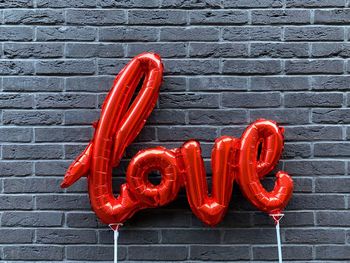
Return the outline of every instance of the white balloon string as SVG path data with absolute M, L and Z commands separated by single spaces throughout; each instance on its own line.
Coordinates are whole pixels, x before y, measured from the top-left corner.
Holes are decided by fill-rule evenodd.
M 119 227 L 123 224 L 110 224 L 109 227 L 113 230 L 114 234 L 114 263 L 118 263 L 118 243 L 119 231 Z
M 279 263 L 283 263 L 282 254 L 282 249 L 280 233 L 280 221 L 284 214 L 271 214 L 270 216 L 272 217 L 275 222 L 276 234 L 277 239 L 278 255 Z

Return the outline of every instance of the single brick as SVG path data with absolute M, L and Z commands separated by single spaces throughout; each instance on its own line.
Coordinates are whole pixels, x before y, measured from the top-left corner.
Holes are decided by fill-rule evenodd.
M 66 84 L 65 82 L 66 91 L 79 92 L 77 91 L 96 92 L 106 92 L 110 90 L 113 84 L 113 82 L 115 78 L 114 76 L 87 76 L 85 77 L 70 77 L 66 78 Z
M 219 39 L 219 31 L 217 28 L 213 27 L 165 27 L 160 29 L 160 41 L 218 41 Z
M 311 148 L 310 144 L 306 143 L 287 143 L 284 145 L 284 149 L 282 153 L 282 157 L 285 158 L 289 159 L 302 158 L 307 158 L 311 157 Z
M 2 109 L 11 108 L 25 108 L 29 109 L 33 107 L 33 95 L 29 94 L 11 93 L 2 93 L 0 96 L 0 105 Z
M 34 65 L 33 61 L 19 60 L 1 60 L 0 63 L 0 75 L 5 75 L 7 76 L 12 75 L 33 75 L 34 73 Z
M 99 75 L 107 75 L 107 74 L 111 75 L 115 75 L 119 73 L 122 69 L 129 61 L 124 59 L 117 59 L 119 60 L 113 59 L 98 59 L 98 63 L 97 68 L 98 66 L 98 71 Z
M 24 43 L 4 43 L 4 53 L 5 57 L 10 58 L 58 58 L 63 56 L 63 44 L 55 43 L 28 43 L 22 44 Z
M 39 108 L 95 108 L 96 104 L 96 97 L 95 95 L 87 94 L 75 94 L 71 93 L 73 94 L 41 94 L 36 96 L 36 107 Z
M 312 46 L 312 56 L 315 57 L 323 57 L 327 58 L 332 57 L 341 57 L 346 58 L 350 57 L 350 46 L 349 44 L 331 43 L 313 43 Z
M 345 175 L 345 161 L 329 160 L 290 160 L 285 162 L 285 166 L 284 169 L 290 174 L 296 176 L 300 175 L 301 176 L 307 176 L 328 175 L 326 176 L 335 175 Z
M 331 213 L 324 211 L 317 211 L 316 214 L 316 221 L 318 226 L 323 226 L 327 227 L 334 226 L 345 227 L 347 226 L 350 219 L 350 212 L 346 211 L 332 211 Z M 347 231 L 347 235 L 349 234 Z
M 76 25 L 98 25 L 96 26 L 105 25 L 113 25 L 124 24 L 126 21 L 126 12 L 122 10 L 96 10 L 90 9 L 92 10 L 86 9 L 68 9 L 66 12 L 66 20 L 67 24 Z
M 221 24 L 225 25 L 234 24 L 244 24 L 248 23 L 248 12 L 246 11 L 239 11 L 235 10 L 227 11 L 221 11 L 211 10 L 209 11 L 194 11 L 190 12 L 190 24 L 196 25 L 205 24 L 216 24 L 214 25 Z
M 314 123 L 327 124 L 346 124 L 350 123 L 350 109 L 314 109 L 312 112 L 312 120 Z
M 203 8 L 213 8 L 213 9 L 222 7 L 221 6 L 221 3 L 217 1 L 213 1 L 209 0 L 205 1 L 187 1 L 167 0 L 160 0 L 162 9 L 163 8 L 178 8 L 182 9 Z M 107 0 L 103 0 L 105 1 Z
M 13 176 L 27 176 L 32 174 L 33 168 L 33 164 L 30 162 L 15 162 L 1 161 L 0 164 L 0 176 L 4 177 Z
M 282 255 L 283 259 L 288 260 L 303 260 L 312 261 L 313 256 L 312 253 L 312 246 L 295 246 L 283 245 Z M 263 246 L 265 247 L 254 246 L 253 249 L 253 256 L 254 260 L 259 260 L 259 262 L 262 260 L 268 260 L 277 261 L 278 259 L 278 254 L 276 253 L 277 247 L 275 246 Z
M 182 110 L 171 109 L 169 110 L 160 110 L 157 109 L 153 110 L 149 118 L 147 119 L 147 123 L 150 124 L 161 125 L 165 124 L 170 125 L 177 125 L 182 124 L 183 126 L 186 122 L 185 117 L 186 119 L 186 112 Z
M 223 2 L 223 6 L 226 8 L 275 8 L 282 7 L 282 0 L 273 0 L 255 1 L 236 0 L 234 1 L 225 1 Z
M 63 156 L 63 147 L 59 145 L 53 145 L 35 144 L 31 145 L 21 144 L 15 144 L 11 145 L 4 145 L 2 150 L 3 158 L 6 159 L 17 159 L 15 160 L 24 159 L 61 159 Z
M 127 46 L 127 56 L 129 57 L 133 57 L 144 52 L 153 52 L 159 54 L 162 58 L 173 57 L 184 57 L 186 56 L 187 44 L 185 43 L 141 43 L 143 44 L 137 43 L 129 43 Z
M 4 15 L 4 20 L 5 24 L 32 24 L 36 25 L 37 24 L 41 25 L 50 24 L 62 24 L 64 21 L 64 12 L 61 10 L 39 9 L 36 10 L 32 9 L 21 9 L 19 10 L 5 10 Z
M 337 194 L 344 193 L 348 193 L 350 190 L 350 179 L 348 178 L 336 178 L 332 177 L 334 178 L 316 178 L 315 183 L 315 192 L 320 193 L 339 193 Z
M 218 108 L 219 106 L 219 98 L 218 94 L 206 94 L 186 93 L 176 93 L 172 94 L 163 94 L 159 99 L 159 104 L 160 108 L 180 108 L 178 107 L 185 108 Z
M 4 111 L 3 112 L 3 124 L 8 125 L 25 125 L 23 126 L 32 125 L 52 125 L 61 124 L 63 119 L 63 113 L 59 112 L 51 111 L 42 111 L 37 110 L 33 111 L 25 110 L 26 111 L 18 110 L 6 110 Z
M 71 41 L 69 40 L 78 41 L 92 41 L 96 39 L 97 32 L 95 28 L 84 26 L 79 26 L 75 27 L 75 26 L 46 27 L 40 26 L 41 27 L 37 27 L 37 40 L 40 41 Z
M 253 10 L 251 14 L 252 22 L 252 24 L 270 25 L 273 24 L 306 24 L 310 23 L 310 18 L 311 16 L 309 11 L 307 10 L 288 10 L 279 9 L 275 10 Z
M 314 146 L 314 155 L 320 157 L 345 157 L 349 155 L 350 153 L 350 144 L 348 143 L 316 143 Z
M 39 161 L 35 162 L 35 175 L 39 176 L 42 175 L 56 175 L 60 176 L 64 174 L 66 171 L 70 163 L 66 161 L 53 161 L 49 160 L 51 161 Z
M 299 92 L 297 93 L 285 93 L 284 98 L 284 102 L 285 106 L 290 108 L 295 107 L 341 107 L 343 102 L 343 94 L 341 93 L 318 93 L 314 92 L 310 93 Z
M 190 229 L 183 230 L 179 229 L 166 229 L 161 231 L 162 239 L 162 243 L 165 244 L 191 244 L 195 243 L 204 244 L 216 244 L 220 242 L 220 232 L 217 230 L 211 229 L 207 230 L 199 229 L 198 230 Z
M 12 27 L 1 26 L 0 29 L 0 41 L 29 41 L 33 40 L 34 32 L 33 28 L 29 27 L 20 26 Z M 1 6 L 1 2 L 0 4 Z
M 331 126 L 323 126 L 317 125 L 315 126 L 302 126 L 286 127 L 285 138 L 288 141 L 306 141 L 327 140 L 341 140 L 342 138 L 342 132 L 341 127 Z
M 350 9 L 346 9 L 342 8 L 344 9 L 321 10 L 315 10 L 314 18 L 314 22 L 316 23 L 325 24 L 346 24 L 350 22 Z
M 343 246 L 337 245 L 323 245 L 321 246 L 316 246 L 316 259 L 321 259 L 322 261 L 327 260 L 337 260 L 344 261 L 348 260 L 350 256 L 350 252 L 349 248 L 350 248 L 348 245 L 341 245 Z
M 185 126 L 183 127 L 161 127 L 157 128 L 158 135 L 158 139 L 161 141 L 182 141 L 186 140 L 195 139 L 205 141 L 214 141 L 217 136 L 217 128 L 213 127 L 193 127 Z
M 134 25 L 182 25 L 186 24 L 187 20 L 187 12 L 183 11 L 171 10 L 128 10 L 128 23 Z
M 187 75 L 200 74 L 205 75 L 219 73 L 220 69 L 219 60 L 170 60 L 170 59 L 164 61 L 165 70 L 165 74 L 182 74 L 180 75 L 187 74 Z
M 285 41 L 342 41 L 344 38 L 344 28 L 340 27 L 328 27 L 324 26 L 320 27 L 315 26 L 311 26 L 309 27 L 286 27 L 285 30 L 284 35 Z
M 37 0 L 36 3 L 38 7 L 43 8 L 77 8 L 92 7 L 96 7 L 96 0 L 76 0 L 72 2 L 73 1 L 67 0 L 62 0 L 58 1 L 54 0 Z
M 33 132 L 32 129 L 26 128 L 13 128 L 1 127 L 0 130 L 0 141 L 3 142 L 29 142 L 31 141 L 33 136 Z
M 224 60 L 223 63 L 223 72 L 226 73 L 230 74 L 249 75 L 262 75 L 277 74 L 281 72 L 281 62 L 276 60 Z
M 235 261 L 244 260 L 250 260 L 250 248 L 247 246 L 221 246 L 215 245 L 217 246 L 199 245 L 192 245 L 190 248 L 190 260 L 205 260 L 203 261 L 211 260 L 225 261 L 232 260 L 237 260 Z
M 30 212 L 8 211 L 9 212 L 4 212 L 1 218 L 1 222 L 2 226 L 13 227 L 52 227 L 56 226 L 58 227 L 62 225 L 63 221 L 63 212 L 36 212 L 32 211 Z
M 33 7 L 33 0 L 8 0 L 6 1 L 0 2 L 0 7 L 3 8 L 20 8 Z
M 123 57 L 124 55 L 124 49 L 122 44 L 102 44 L 80 43 L 67 43 L 66 48 L 66 57 L 71 58 L 82 58 L 105 57 L 110 58 L 117 57 Z
M 227 57 L 247 57 L 248 55 L 248 47 L 246 44 L 240 43 L 214 43 L 199 42 L 195 43 L 190 43 L 189 50 L 189 55 L 192 57 Z
M 39 75 L 91 75 L 95 73 L 96 69 L 95 62 L 92 60 L 41 60 L 36 63 L 36 73 Z
M 156 41 L 157 39 L 159 29 L 157 28 L 153 28 L 149 27 L 145 28 L 135 27 L 104 27 L 99 29 L 99 40 L 102 41 L 114 41 L 118 42 L 123 41 L 138 41 L 143 42 L 152 41 Z
M 36 232 L 36 243 L 47 244 L 93 244 L 97 242 L 96 230 L 84 230 L 78 229 L 80 230 L 68 229 L 56 229 L 50 228 L 52 229 L 38 229 Z
M 344 61 L 340 60 L 289 60 L 291 61 L 286 61 L 285 66 L 285 70 L 286 74 L 339 74 L 343 73 L 344 69 Z
M 93 133 L 92 127 L 62 127 L 58 128 L 35 128 L 35 142 L 85 142 L 89 141 L 92 137 Z
M 141 230 L 139 229 L 135 230 L 121 229 L 120 235 L 118 241 L 121 244 L 142 244 L 140 245 L 149 244 L 155 244 L 159 243 L 159 235 L 158 230 Z M 114 240 L 113 239 L 113 232 L 109 230 L 102 230 L 100 231 L 99 232 L 99 242 L 103 244 L 113 244 Z
M 294 195 L 290 202 L 288 206 L 288 210 L 344 210 L 345 208 L 345 203 L 344 196 L 333 194 L 326 195 L 324 194 L 297 194 L 299 195 Z
M 40 195 L 36 196 L 36 200 L 37 210 L 73 210 L 71 209 L 78 210 L 88 210 L 91 208 L 90 205 L 88 198 L 84 193 L 84 195 L 80 195 L 74 194 L 74 195 L 52 194 L 49 194 L 45 195 Z
M 312 79 L 312 89 L 317 90 L 348 90 L 350 87 L 350 76 L 313 76 Z
M 247 90 L 248 84 L 248 79 L 245 77 L 241 77 L 237 76 L 233 77 L 229 76 L 222 76 L 218 77 L 212 76 L 202 76 L 198 77 L 192 76 L 194 77 L 189 77 L 189 89 L 192 91 L 215 91 L 230 90 L 228 91 L 237 90 Z
M 321 7 L 319 8 L 326 7 L 345 7 L 345 0 L 307 0 L 309 1 L 301 0 L 289 0 L 286 2 L 286 6 L 288 7 L 295 8 L 316 8 Z
M 16 245 L 18 246 L 7 246 L 3 249 L 4 259 L 7 260 L 30 260 L 28 261 L 34 260 L 34 261 L 38 260 L 42 261 L 43 260 L 52 261 L 57 260 L 61 260 L 63 259 L 64 251 L 63 247 L 53 246 L 40 246 L 36 245 L 34 246 L 20 246 Z
M 30 195 L 16 195 L 4 194 L 6 195 L 1 194 L 0 197 L 0 209 L 3 210 L 8 210 L 12 212 L 15 210 L 17 211 L 22 210 L 32 210 L 34 207 L 34 201 L 32 196 Z
M 102 7 L 124 8 L 139 8 L 137 7 L 146 8 L 152 8 L 159 7 L 159 0 L 150 0 L 146 1 L 140 0 L 121 0 L 117 1 L 111 0 L 97 0 L 98 5 L 99 5 Z
M 18 244 L 32 243 L 34 239 L 34 230 L 30 229 L 17 229 L 7 228 L 4 228 L 0 229 L 0 244 Z
M 98 120 L 100 115 L 100 111 L 98 110 L 91 110 L 85 111 L 87 110 L 81 110 L 77 109 L 79 110 L 67 110 L 65 111 L 64 122 L 66 125 L 91 125 L 96 121 Z
M 230 108 L 250 108 L 273 107 L 277 107 L 281 105 L 281 98 L 279 92 L 254 93 L 256 92 L 224 92 L 222 98 L 222 106 Z
M 162 261 L 170 260 L 177 261 L 182 260 L 186 260 L 188 255 L 188 248 L 185 246 L 129 246 L 128 249 L 128 258 L 132 260 L 164 260 Z
M 71 260 L 94 261 L 100 261 L 102 260 L 107 261 L 113 258 L 113 246 L 81 246 L 73 245 L 71 246 L 67 246 L 66 249 L 66 255 L 67 259 Z M 122 246 L 118 246 L 118 260 L 125 260 L 126 256 L 126 248 Z
M 60 192 L 64 191 L 59 186 L 61 180 L 57 178 L 8 178 L 3 180 L 4 193 L 49 193 Z
M 308 77 L 303 77 L 295 76 L 297 77 L 287 76 L 279 77 L 261 76 L 257 77 L 253 76 L 250 83 L 252 91 L 253 90 L 265 91 L 278 90 L 284 91 L 293 90 L 307 90 L 311 88 L 311 84 Z
M 205 111 L 201 110 L 190 110 L 188 114 L 189 118 L 189 124 L 195 124 L 214 125 L 212 124 L 221 125 L 225 125 L 245 123 L 247 122 L 247 112 L 243 110 L 230 110 L 227 109 L 223 110 L 209 110 Z
M 305 109 L 273 109 L 275 110 L 267 109 L 260 109 L 256 110 L 250 110 L 250 121 L 252 122 L 256 120 L 261 118 L 274 120 L 275 121 L 279 124 L 305 124 L 309 123 L 309 110 Z
M 35 76 L 27 77 L 22 77 L 14 76 L 12 77 L 3 77 L 3 90 L 13 92 L 18 91 L 16 92 L 34 91 L 32 92 L 39 91 L 43 91 L 47 92 L 54 91 L 63 91 L 63 79 L 55 77 L 33 77 Z
M 79 228 L 96 228 L 98 225 L 98 220 L 96 216 L 93 212 L 70 212 L 66 214 L 66 222 L 68 227 Z M 101 239 L 100 238 L 100 242 L 103 243 L 105 242 L 101 242 Z
M 304 244 L 323 244 L 321 243 L 330 244 L 328 243 L 335 244 L 345 244 L 345 231 L 341 229 L 293 229 L 289 230 L 289 229 L 285 231 L 285 243 Z
M 250 56 L 253 57 L 266 57 L 283 58 L 304 57 L 308 57 L 309 49 L 309 45 L 306 43 L 251 43 L 250 48 Z
M 262 27 L 238 27 L 232 26 L 234 27 L 223 27 L 222 32 L 223 40 L 232 41 L 279 41 L 281 40 L 282 32 L 282 28 L 280 27 L 268 27 L 270 26 Z

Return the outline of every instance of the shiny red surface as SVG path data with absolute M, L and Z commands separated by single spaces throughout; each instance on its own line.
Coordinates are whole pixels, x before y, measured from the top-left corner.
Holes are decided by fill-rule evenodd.
M 89 193 L 91 205 L 97 216 L 106 224 L 121 223 L 125 221 L 140 209 L 162 206 L 167 204 L 175 199 L 181 187 L 185 186 L 189 203 L 194 214 L 205 223 L 212 226 L 218 224 L 226 213 L 231 196 L 233 183 L 237 181 L 243 193 L 249 201 L 259 209 L 267 213 L 279 213 L 284 209 L 292 195 L 293 187 L 293 182 L 290 176 L 284 172 L 277 172 L 275 187 L 271 192 L 267 192 L 259 181 L 274 168 L 280 157 L 283 147 L 283 129 L 279 128 L 274 122 L 266 120 L 258 120 L 248 127 L 240 139 L 227 136 L 220 137 L 215 142 L 212 152 L 213 189 L 209 195 L 204 165 L 199 142 L 192 140 L 185 142 L 181 147 L 170 150 L 162 147 L 143 150 L 133 157 L 128 167 L 126 177 L 126 183 L 121 186 L 120 195 L 115 197 L 112 190 L 112 168 L 118 165 L 126 149 L 140 132 L 155 105 L 158 95 L 163 73 L 163 66 L 158 55 L 150 53 L 143 53 L 130 61 L 117 76 L 112 87 L 103 105 L 100 119 L 96 125 L 94 137 L 82 154 L 71 164 L 65 176 L 61 186 L 68 187 L 84 175 L 88 175 Z M 162 178 L 159 185 L 154 185 L 148 181 L 148 173 L 155 170 L 160 171 Z M 130 106 L 131 99 L 142 77 L 144 77 L 142 88 Z M 261 143 L 261 153 L 258 155 L 258 148 Z

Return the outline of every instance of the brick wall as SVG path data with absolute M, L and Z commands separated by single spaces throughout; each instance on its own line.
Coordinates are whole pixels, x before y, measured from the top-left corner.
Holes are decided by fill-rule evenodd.
M 349 0 L 267 0 L 251 1 L 123 0 L 0 0 L 0 55 L 1 112 L 0 209 L 0 258 L 4 261 L 107 261 L 113 258 L 112 232 L 97 221 L 90 208 L 85 179 L 66 190 L 60 189 L 59 184 L 67 167 L 88 142 L 93 132 L 91 123 L 98 118 L 100 107 L 115 75 L 131 57 L 144 51 L 156 51 L 162 56 L 165 67 L 165 75 L 157 108 L 135 143 L 128 149 L 125 160 L 116 171 L 115 190 L 124 180 L 125 169 L 129 159 L 140 149 L 157 145 L 178 146 L 188 138 L 200 139 L 208 165 L 213 140 L 220 135 L 238 136 L 251 121 L 262 117 L 275 120 L 286 128 L 286 148 L 279 166 L 291 174 L 295 181 L 295 192 L 282 223 L 283 252 L 286 260 L 301 262 L 341 262 L 350 260 L 350 216 L 349 207 L 350 177 L 348 173 L 350 107 L 350 42 L 350 17 Z M 184 192 L 168 207 L 140 212 L 125 224 L 121 231 L 119 252 L 120 260 L 133 261 L 164 261 L 168 260 L 265 262 L 276 260 L 275 233 L 271 218 L 255 210 L 241 195 L 235 186 L 230 211 L 217 228 L 204 227 L 191 213 Z

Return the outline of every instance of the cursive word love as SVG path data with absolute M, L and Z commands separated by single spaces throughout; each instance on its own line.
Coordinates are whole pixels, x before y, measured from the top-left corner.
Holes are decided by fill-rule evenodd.
M 112 168 L 118 165 L 126 149 L 140 132 L 156 103 L 162 78 L 163 68 L 160 58 L 157 54 L 149 53 L 143 53 L 131 60 L 121 71 L 116 78 L 112 87 L 103 104 L 100 118 L 97 123 L 93 138 L 81 155 L 68 168 L 61 186 L 68 187 L 84 175 L 88 175 L 88 186 L 91 205 L 96 214 L 103 222 L 108 224 L 124 222 L 140 209 L 162 206 L 167 204 L 175 199 L 181 187 L 185 187 L 190 206 L 194 214 L 205 223 L 212 226 L 218 224 L 222 219 L 227 211 L 232 192 L 233 182 L 237 181 L 241 190 L 246 198 L 260 210 L 270 214 L 279 213 L 284 209 L 292 195 L 293 187 L 293 182 L 290 176 L 284 172 L 277 172 L 274 189 L 268 193 L 259 181 L 267 174 L 272 171 L 279 160 L 283 149 L 283 129 L 278 127 L 274 122 L 266 120 L 258 120 L 251 124 L 244 132 L 241 138 L 222 136 L 216 140 L 212 152 L 212 191 L 209 195 L 204 165 L 199 142 L 192 140 L 187 141 L 180 148 L 170 149 L 159 147 L 142 150 L 133 157 L 127 169 L 126 183 L 121 186 L 119 197 L 114 197 L 112 187 Z M 157 185 L 152 184 L 148 179 L 148 174 L 157 169 L 161 175 L 161 182 Z M 143 82 L 139 93 L 129 107 L 133 95 L 142 77 Z

